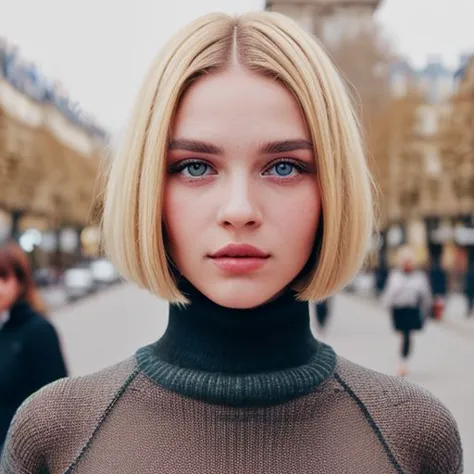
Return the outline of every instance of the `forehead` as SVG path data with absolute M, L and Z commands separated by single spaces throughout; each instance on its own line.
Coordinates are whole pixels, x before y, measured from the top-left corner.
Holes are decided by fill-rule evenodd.
M 280 82 L 256 73 L 248 71 L 240 67 L 235 67 L 225 71 L 204 76 L 189 88 L 182 99 L 176 115 L 172 132 L 173 136 L 214 139 L 224 141 L 229 140 L 246 142 L 253 139 L 280 140 L 290 138 L 309 138 L 305 119 L 297 101 L 291 92 Z

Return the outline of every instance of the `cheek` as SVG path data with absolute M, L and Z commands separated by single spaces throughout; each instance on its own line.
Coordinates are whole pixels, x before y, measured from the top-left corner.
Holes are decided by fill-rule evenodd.
M 5 303 L 13 303 L 18 298 L 19 294 L 19 286 L 16 281 L 12 279 L 12 280 L 8 281 L 4 281 L 0 283 L 0 300 Z
M 299 248 L 305 251 L 312 248 L 317 230 L 321 212 L 321 201 L 318 184 L 312 184 L 293 193 L 290 199 L 282 195 L 279 199 L 278 206 L 277 206 L 281 231 L 281 235 L 285 235 L 285 243 L 292 242 L 297 242 L 301 245 L 289 247 Z
M 181 206 L 175 195 L 173 187 L 174 186 L 166 185 L 165 197 L 163 205 L 163 224 L 168 242 L 171 248 L 167 250 L 173 250 L 174 244 L 176 237 L 180 235 L 180 227 L 181 221 L 187 217 L 182 215 Z
M 166 188 L 163 210 L 164 212 L 163 217 L 164 225 L 169 243 L 169 250 L 176 259 L 176 252 L 182 253 L 191 248 L 196 241 L 196 237 L 202 235 L 206 228 L 208 221 L 207 216 L 209 212 L 209 206 L 201 199 L 197 199 L 196 193 L 193 193 L 188 189 L 176 183 L 171 182 Z

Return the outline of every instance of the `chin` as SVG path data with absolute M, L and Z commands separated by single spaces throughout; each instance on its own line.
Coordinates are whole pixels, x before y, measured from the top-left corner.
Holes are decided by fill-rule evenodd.
M 228 281 L 216 283 L 206 288 L 198 288 L 204 295 L 215 303 L 221 306 L 234 309 L 248 309 L 260 306 L 271 300 L 277 294 L 281 291 L 281 288 L 268 288 L 268 285 L 259 284 L 254 281 L 236 281 L 230 278 Z

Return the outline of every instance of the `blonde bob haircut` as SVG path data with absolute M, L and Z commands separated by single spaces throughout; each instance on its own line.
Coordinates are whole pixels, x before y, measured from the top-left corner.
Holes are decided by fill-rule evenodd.
M 162 213 L 167 150 L 173 119 L 181 98 L 190 85 L 204 75 L 223 70 L 236 62 L 248 69 L 279 81 L 291 91 L 301 107 L 312 136 L 321 194 L 323 223 L 317 239 L 313 266 L 294 284 L 300 300 L 321 300 L 340 289 L 352 279 L 362 264 L 368 249 L 373 227 L 372 183 L 365 157 L 360 131 L 349 96 L 336 69 L 319 43 L 292 20 L 278 13 L 256 12 L 234 17 L 219 13 L 208 14 L 196 20 L 177 33 L 164 47 L 153 62 L 142 86 L 121 146 L 111 164 L 105 196 L 103 223 L 104 244 L 108 255 L 125 278 L 173 303 L 187 303 L 187 299 L 179 291 L 171 269 L 172 263 L 166 251 L 166 240 L 162 223 Z

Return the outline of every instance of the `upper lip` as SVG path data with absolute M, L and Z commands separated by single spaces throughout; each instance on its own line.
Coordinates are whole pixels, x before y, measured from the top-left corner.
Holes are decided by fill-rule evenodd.
M 265 258 L 269 257 L 269 254 L 249 244 L 239 244 L 231 243 L 219 249 L 216 253 L 210 254 L 211 258 L 238 257 L 244 257 Z

